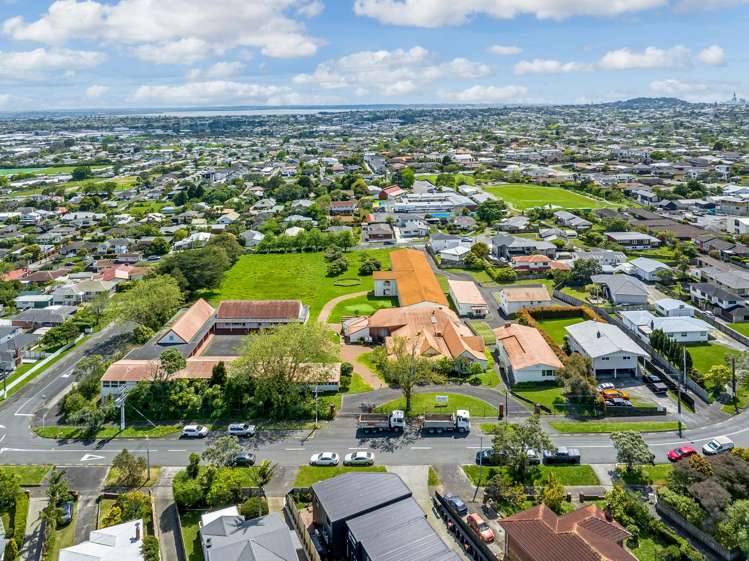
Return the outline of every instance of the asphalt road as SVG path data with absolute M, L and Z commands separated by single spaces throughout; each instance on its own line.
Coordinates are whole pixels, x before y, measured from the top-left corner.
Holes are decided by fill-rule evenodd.
M 72 441 L 44 439 L 37 436 L 29 429 L 32 416 L 42 415 L 54 400 L 64 393 L 73 380 L 71 374 L 74 366 L 84 355 L 110 352 L 119 337 L 128 331 L 124 326 L 111 326 L 94 336 L 0 406 L 0 464 L 106 465 L 124 448 L 149 457 L 153 465 L 175 466 L 186 465 L 190 453 L 202 451 L 217 435 L 210 435 L 204 440 L 188 440 L 172 437 L 153 439 L 121 439 L 86 441 Z M 357 437 L 354 416 L 346 415 L 326 424 L 318 431 L 261 431 L 253 438 L 243 441 L 247 448 L 256 452 L 259 459 L 268 459 L 283 466 L 296 466 L 307 463 L 311 454 L 322 451 L 333 451 L 343 454 L 358 450 L 372 450 L 376 455 L 379 463 L 389 465 L 458 464 L 471 462 L 476 450 L 489 444 L 491 438 L 481 435 L 479 419 L 474 419 L 474 427 L 470 434 L 463 436 L 436 436 L 422 437 L 412 429 L 397 437 Z M 741 414 L 716 424 L 686 430 L 682 439 L 674 432 L 649 434 L 645 438 L 658 461 L 665 461 L 665 453 L 676 446 L 691 444 L 699 447 L 715 435 L 728 435 L 739 446 L 749 446 L 749 410 Z M 583 463 L 615 464 L 615 452 L 607 435 L 593 434 L 565 434 L 552 437 L 555 445 L 580 448 Z M 515 417 L 511 407 L 510 422 Z

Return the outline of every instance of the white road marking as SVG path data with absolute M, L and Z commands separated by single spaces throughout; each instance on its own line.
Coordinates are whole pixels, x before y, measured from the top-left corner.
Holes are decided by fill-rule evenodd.
M 188 450 L 184 449 L 178 449 L 180 450 L 175 449 L 166 450 L 169 452 L 185 452 Z
M 300 451 L 305 449 L 303 448 L 286 448 L 283 450 L 290 451 Z
M 433 448 L 431 447 L 412 447 L 409 449 L 414 450 L 430 450 Z
M 364 447 L 349 447 L 348 450 L 367 450 L 370 448 Z
M 8 434 L 3 434 L 1 438 L 0 436 L 0 442 L 3 442 L 5 439 L 7 435 Z
M 479 446 L 466 446 L 466 449 L 481 449 L 481 447 Z
M 86 454 L 78 461 L 83 462 L 90 461 L 94 460 L 105 459 L 105 457 L 92 454 Z

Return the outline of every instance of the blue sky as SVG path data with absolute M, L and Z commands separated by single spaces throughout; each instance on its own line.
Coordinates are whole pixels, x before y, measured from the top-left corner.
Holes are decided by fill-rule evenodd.
M 395 103 L 572 103 L 606 101 L 641 96 L 675 96 L 694 101 L 725 101 L 734 93 L 749 98 L 749 52 L 746 34 L 749 29 L 749 0 L 52 0 L 0 0 L 0 109 L 11 110 L 101 107 Z

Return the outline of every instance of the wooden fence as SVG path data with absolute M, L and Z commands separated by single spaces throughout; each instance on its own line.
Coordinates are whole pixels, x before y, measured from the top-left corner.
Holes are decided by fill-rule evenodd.
M 284 509 L 295 530 L 310 561 L 321 561 L 320 556 L 302 520 L 301 515 L 294 501 L 293 497 L 290 493 L 285 496 L 284 503 Z

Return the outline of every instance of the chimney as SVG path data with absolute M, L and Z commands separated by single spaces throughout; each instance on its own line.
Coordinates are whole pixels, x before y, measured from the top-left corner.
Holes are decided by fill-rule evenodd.
M 138 541 L 140 540 L 140 522 L 136 522 L 135 525 L 135 540 Z
M 612 509 L 610 504 L 607 504 L 604 510 L 605 517 L 608 522 L 613 522 L 614 519 Z
M 599 332 L 598 330 L 596 335 L 598 339 L 599 337 L 600 339 L 601 335 L 600 330 Z

